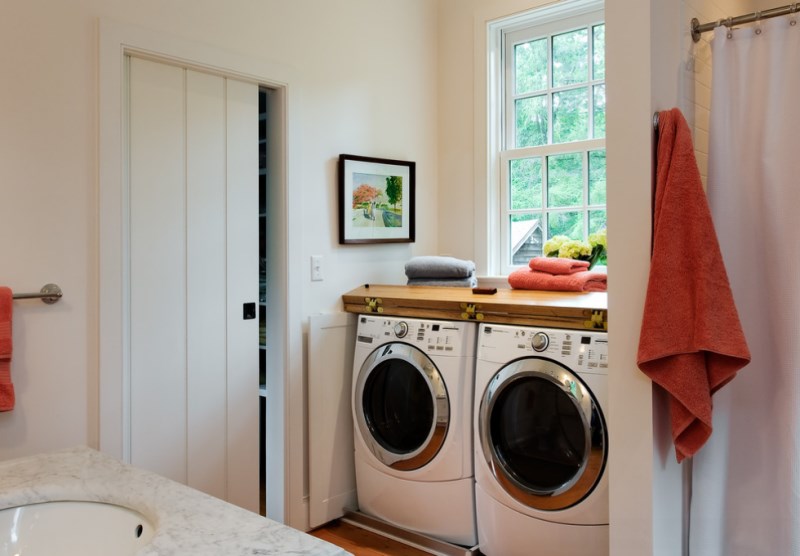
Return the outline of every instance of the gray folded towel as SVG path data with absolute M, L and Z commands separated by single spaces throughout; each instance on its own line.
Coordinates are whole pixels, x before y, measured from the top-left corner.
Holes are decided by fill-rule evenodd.
M 410 279 L 466 279 L 475 273 L 476 267 L 473 261 L 457 259 L 453 257 L 439 256 L 419 256 L 411 259 L 405 266 L 405 270 L 406 276 Z
M 465 278 L 442 279 L 428 278 L 414 278 L 408 280 L 407 284 L 413 286 L 434 286 L 457 287 L 464 287 L 473 288 L 478 286 L 478 280 L 473 271 L 469 277 Z

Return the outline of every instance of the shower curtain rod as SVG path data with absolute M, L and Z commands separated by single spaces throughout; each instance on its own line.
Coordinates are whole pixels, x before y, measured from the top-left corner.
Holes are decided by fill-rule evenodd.
M 701 24 L 697 18 L 691 19 L 691 34 L 694 42 L 698 42 L 701 38 L 701 34 L 723 25 L 729 27 L 753 22 L 774 17 L 795 13 L 800 10 L 800 4 L 794 3 L 789 5 L 762 11 L 758 11 L 748 14 L 731 18 L 722 19 L 712 22 Z

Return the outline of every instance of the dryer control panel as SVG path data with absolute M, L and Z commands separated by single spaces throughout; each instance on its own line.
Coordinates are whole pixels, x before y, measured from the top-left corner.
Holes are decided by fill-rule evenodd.
M 442 321 L 395 317 L 371 316 L 359 316 L 357 335 L 357 346 L 374 348 L 380 345 L 395 341 L 406 343 L 414 346 L 426 353 L 433 355 L 442 355 L 463 356 L 467 354 L 474 354 L 475 337 L 477 329 L 477 323 Z
M 511 361 L 518 358 L 536 356 L 554 360 L 564 364 L 568 367 L 585 372 L 607 373 L 608 365 L 608 347 L 607 334 L 603 332 L 544 328 L 538 328 L 503 325 L 481 324 L 479 329 L 477 359 L 500 363 Z

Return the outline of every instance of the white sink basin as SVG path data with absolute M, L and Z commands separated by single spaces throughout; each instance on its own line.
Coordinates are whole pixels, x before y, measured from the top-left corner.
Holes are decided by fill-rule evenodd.
M 126 556 L 134 554 L 151 540 L 154 534 L 154 527 L 146 518 L 137 512 L 120 506 L 96 502 L 81 502 L 66 501 L 34 504 L 10 508 L 0 511 L 0 556 L 51 556 L 57 554 L 61 556 L 110 556 Z

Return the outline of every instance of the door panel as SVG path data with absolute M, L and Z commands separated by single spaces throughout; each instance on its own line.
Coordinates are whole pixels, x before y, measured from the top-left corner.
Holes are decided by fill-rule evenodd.
M 308 350 L 309 502 L 309 525 L 313 528 L 343 516 L 346 510 L 357 507 L 354 459 L 354 445 L 351 403 L 352 385 L 352 368 L 356 329 L 356 318 L 352 313 L 312 314 L 309 319 Z
M 221 498 L 226 497 L 226 420 L 222 417 L 226 411 L 226 400 L 222 394 L 226 388 L 226 196 L 225 192 L 226 166 L 225 80 L 220 77 L 192 71 L 186 71 L 187 209 L 186 243 L 187 247 L 187 354 L 188 362 L 187 383 L 188 485 Z
M 183 69 L 133 58 L 130 65 L 130 253 L 131 282 L 130 286 L 131 382 L 131 462 L 177 481 L 186 482 L 186 300 L 185 292 L 186 274 L 185 211 L 184 84 Z
M 227 408 L 228 500 L 258 513 L 259 507 L 259 445 L 257 441 L 259 432 L 259 340 L 258 319 L 242 320 L 243 303 L 257 303 L 259 299 L 258 282 L 259 263 L 258 202 L 258 89 L 256 85 L 227 79 L 227 252 L 228 284 L 227 295 L 228 315 Z
M 258 319 L 243 320 L 243 302 L 258 302 L 258 86 L 143 59 L 131 58 L 129 79 L 131 289 L 131 462 L 257 512 L 259 487 L 258 468 Z

